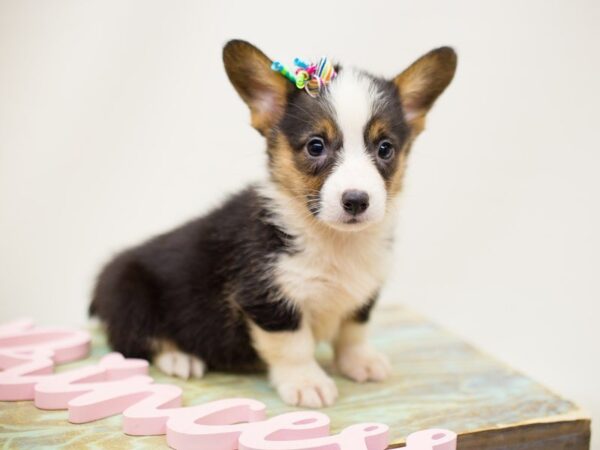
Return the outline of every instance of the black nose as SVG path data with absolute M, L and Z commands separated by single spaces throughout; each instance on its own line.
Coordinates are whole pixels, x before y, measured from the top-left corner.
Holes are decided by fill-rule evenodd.
M 345 211 L 355 216 L 364 212 L 368 208 L 369 204 L 369 196 L 366 192 L 357 190 L 348 190 L 343 193 L 342 198 L 342 204 Z

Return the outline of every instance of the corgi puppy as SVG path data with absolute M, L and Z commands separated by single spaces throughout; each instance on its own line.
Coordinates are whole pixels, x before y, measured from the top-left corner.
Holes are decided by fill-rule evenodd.
M 386 80 L 361 70 L 336 66 L 337 76 L 313 98 L 271 68 L 272 61 L 252 44 L 235 39 L 224 46 L 223 59 L 228 78 L 250 110 L 252 124 L 265 138 L 268 157 L 269 180 L 242 190 L 208 214 L 119 254 L 100 272 L 89 311 L 105 324 L 111 347 L 127 356 L 151 359 L 164 373 L 183 378 L 200 377 L 208 370 L 251 370 L 264 367 L 283 401 L 291 405 L 316 408 L 333 404 L 337 396 L 336 384 L 314 359 L 315 345 L 323 340 L 333 346 L 337 371 L 356 382 L 383 381 L 391 371 L 387 359 L 367 342 L 367 323 L 390 264 L 396 199 L 399 194 L 412 142 L 424 128 L 426 114 L 453 78 L 458 58 L 452 48 L 442 47 L 427 53 L 394 78 Z

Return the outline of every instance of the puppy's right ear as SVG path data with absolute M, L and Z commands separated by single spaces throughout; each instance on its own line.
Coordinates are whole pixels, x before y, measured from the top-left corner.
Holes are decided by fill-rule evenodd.
M 417 133 L 423 129 L 426 115 L 438 97 L 447 87 L 453 79 L 457 65 L 457 55 L 451 47 L 442 47 L 431 51 L 420 58 L 395 78 L 394 82 L 399 90 L 402 105 L 408 122 Z
M 287 103 L 287 96 L 293 86 L 285 77 L 271 69 L 272 62 L 265 54 L 248 42 L 240 40 L 232 40 L 227 43 L 223 50 L 223 59 L 226 72 L 231 82 L 240 96 L 250 108 L 252 126 L 258 130 L 261 134 L 266 135 L 269 129 L 276 125 L 283 114 Z

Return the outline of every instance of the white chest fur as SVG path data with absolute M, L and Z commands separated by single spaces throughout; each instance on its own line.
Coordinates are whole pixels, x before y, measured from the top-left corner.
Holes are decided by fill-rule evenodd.
M 310 325 L 317 340 L 331 341 L 335 337 L 341 321 L 365 304 L 380 288 L 386 276 L 391 254 L 389 234 L 384 231 L 389 227 L 378 228 L 355 233 L 342 232 L 307 234 L 296 235 L 297 252 L 290 255 L 285 254 L 278 258 L 274 268 L 276 281 L 285 296 L 299 308 Z

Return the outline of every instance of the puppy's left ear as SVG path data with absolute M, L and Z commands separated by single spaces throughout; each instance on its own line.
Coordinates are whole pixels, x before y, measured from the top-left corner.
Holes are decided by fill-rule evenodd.
M 426 114 L 439 96 L 451 82 L 455 74 L 457 63 L 457 55 L 451 47 L 442 47 L 425 54 L 399 75 L 394 78 L 394 82 L 399 91 L 401 102 L 407 121 L 418 134 L 424 127 Z
M 287 101 L 287 96 L 293 85 L 285 77 L 271 69 L 272 61 L 261 51 L 250 43 L 240 40 L 232 40 L 227 43 L 223 50 L 223 60 L 228 77 L 240 96 L 250 108 L 252 126 L 265 136 L 269 129 L 276 125 L 283 114 Z

